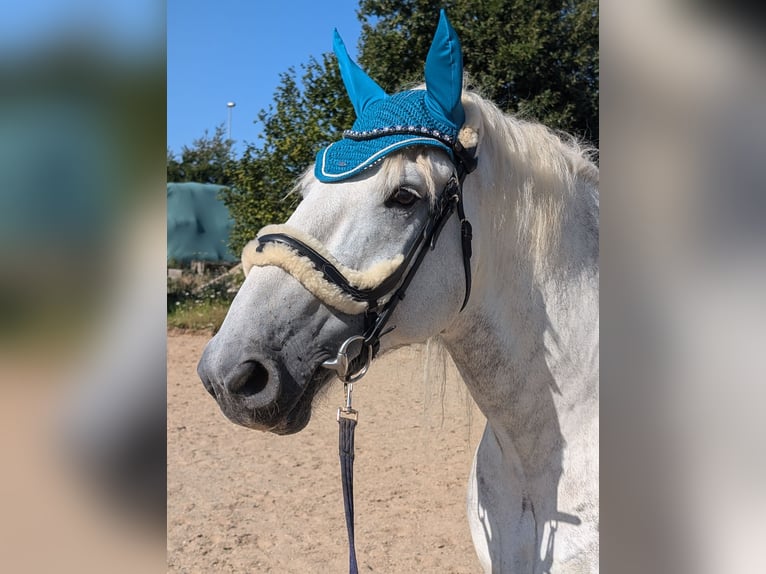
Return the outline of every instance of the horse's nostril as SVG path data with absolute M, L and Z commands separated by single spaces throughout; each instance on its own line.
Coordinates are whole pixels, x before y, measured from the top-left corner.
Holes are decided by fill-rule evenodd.
M 214 387 L 207 378 L 203 377 L 201 377 L 201 379 L 205 388 L 210 395 L 217 400 L 217 395 Z
M 236 377 L 233 378 L 226 382 L 226 387 L 231 394 L 246 396 L 251 396 L 259 394 L 266 388 L 269 378 L 269 374 L 266 368 L 259 361 L 247 361 L 242 366 Z

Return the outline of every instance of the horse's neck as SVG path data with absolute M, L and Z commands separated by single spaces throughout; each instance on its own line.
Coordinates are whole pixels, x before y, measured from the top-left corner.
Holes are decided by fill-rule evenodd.
M 570 419 L 578 419 L 586 411 L 594 416 L 598 398 L 598 325 L 597 274 L 583 272 L 564 283 L 554 282 L 529 290 L 517 285 L 525 294 L 504 294 L 504 301 L 488 301 L 459 322 L 458 327 L 444 337 L 446 345 L 476 402 L 499 437 L 504 434 L 512 441 L 524 467 L 530 474 L 542 471 L 539 467 L 546 458 L 546 450 L 560 449 L 559 441 Z
M 492 451 L 502 453 L 504 473 L 493 487 L 509 498 L 517 498 L 521 509 L 532 504 L 536 534 L 535 550 L 548 565 L 538 567 L 544 572 L 554 558 L 544 550 L 551 529 L 559 530 L 555 556 L 578 554 L 597 543 L 598 445 L 598 273 L 595 258 L 587 257 L 567 273 L 541 281 L 531 280 L 532 274 L 516 273 L 508 277 L 486 278 L 475 294 L 479 300 L 443 339 L 477 404 L 487 418 L 489 431 L 493 432 L 499 448 Z M 563 525 L 575 525 L 582 525 L 568 531 Z
M 499 246 L 495 230 L 496 210 L 484 204 L 475 215 L 479 245 L 473 294 L 468 306 L 443 338 L 477 403 L 497 433 L 506 432 L 514 439 L 519 455 L 530 468 L 540 459 L 539 440 L 534 440 L 534 453 L 524 446 L 525 437 L 549 431 L 539 424 L 542 411 L 563 424 L 589 405 L 597 405 L 598 347 L 598 256 L 597 201 L 588 184 L 581 184 L 567 208 L 571 214 L 561 226 L 556 253 L 550 254 L 551 264 L 543 271 L 525 256 L 513 250 L 527 250 L 510 242 Z M 518 223 L 511 214 L 503 227 L 513 229 Z M 547 405 L 555 406 L 555 412 L 544 411 Z

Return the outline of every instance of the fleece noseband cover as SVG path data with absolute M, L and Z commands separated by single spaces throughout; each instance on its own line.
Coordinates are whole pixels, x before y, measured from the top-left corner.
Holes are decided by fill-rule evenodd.
M 326 305 L 346 314 L 362 314 L 369 308 L 369 303 L 355 299 L 335 284 L 327 280 L 324 273 L 308 258 L 289 245 L 276 242 L 262 243 L 257 239 L 248 243 L 243 250 L 242 258 L 243 268 L 246 276 L 253 266 L 277 266 L 293 276 L 311 293 Z M 364 270 L 357 270 L 347 267 L 338 261 L 317 239 L 298 229 L 285 225 L 270 225 L 263 228 L 258 234 L 259 238 L 267 235 L 280 234 L 294 238 L 312 249 L 333 265 L 346 279 L 351 286 L 360 290 L 371 290 L 378 287 L 398 270 L 405 257 L 400 254 L 389 260 L 381 261 Z

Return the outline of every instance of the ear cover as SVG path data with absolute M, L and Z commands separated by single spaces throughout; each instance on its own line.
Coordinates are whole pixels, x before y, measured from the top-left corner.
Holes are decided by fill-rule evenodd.
M 332 143 L 320 150 L 316 157 L 314 173 L 318 180 L 327 183 L 342 181 L 360 175 L 390 154 L 405 148 L 428 146 L 444 149 L 453 160 L 459 133 L 466 117 L 461 101 L 463 67 L 460 44 L 455 32 L 442 9 L 433 42 L 429 51 L 425 67 L 426 89 L 407 90 L 390 96 L 355 63 L 351 60 L 337 31 L 334 32 L 334 47 L 343 81 L 357 116 L 351 130 L 344 131 L 342 139 Z
M 385 91 L 360 68 L 349 56 L 344 43 L 336 29 L 335 28 L 333 46 L 338 62 L 342 78 L 352 104 L 358 118 L 371 103 L 388 97 Z
M 430 111 L 437 117 L 441 116 L 448 120 L 458 128 L 462 126 L 465 120 L 465 115 L 461 101 L 463 69 L 461 47 L 457 34 L 449 22 L 442 8 L 436 32 L 426 60 L 425 69 L 425 78 L 427 90 L 426 103 Z

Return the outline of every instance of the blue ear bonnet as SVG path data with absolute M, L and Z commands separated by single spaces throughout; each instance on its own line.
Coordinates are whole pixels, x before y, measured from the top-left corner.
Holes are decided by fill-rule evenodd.
M 464 122 L 464 113 L 460 99 L 462 88 L 462 60 L 459 42 L 455 33 L 442 10 L 438 27 L 425 66 L 426 89 L 405 91 L 389 96 L 350 59 L 339 36 L 335 33 L 335 50 L 343 80 L 357 114 L 357 118 L 351 130 L 345 130 L 342 139 L 327 146 L 316 155 L 315 176 L 322 182 L 335 182 L 354 177 L 395 151 L 411 146 L 431 146 L 445 150 L 454 160 L 453 149 L 457 143 L 457 135 Z
M 452 155 L 451 149 L 457 139 L 458 127 L 443 118 L 436 118 L 429 114 L 425 101 L 426 90 L 413 90 L 399 93 L 372 103 L 354 123 L 352 129 L 344 132 L 344 139 L 329 145 L 318 153 L 315 168 L 315 175 L 320 181 L 329 182 L 338 181 L 355 176 L 396 150 L 417 145 L 433 146 L 443 149 Z

